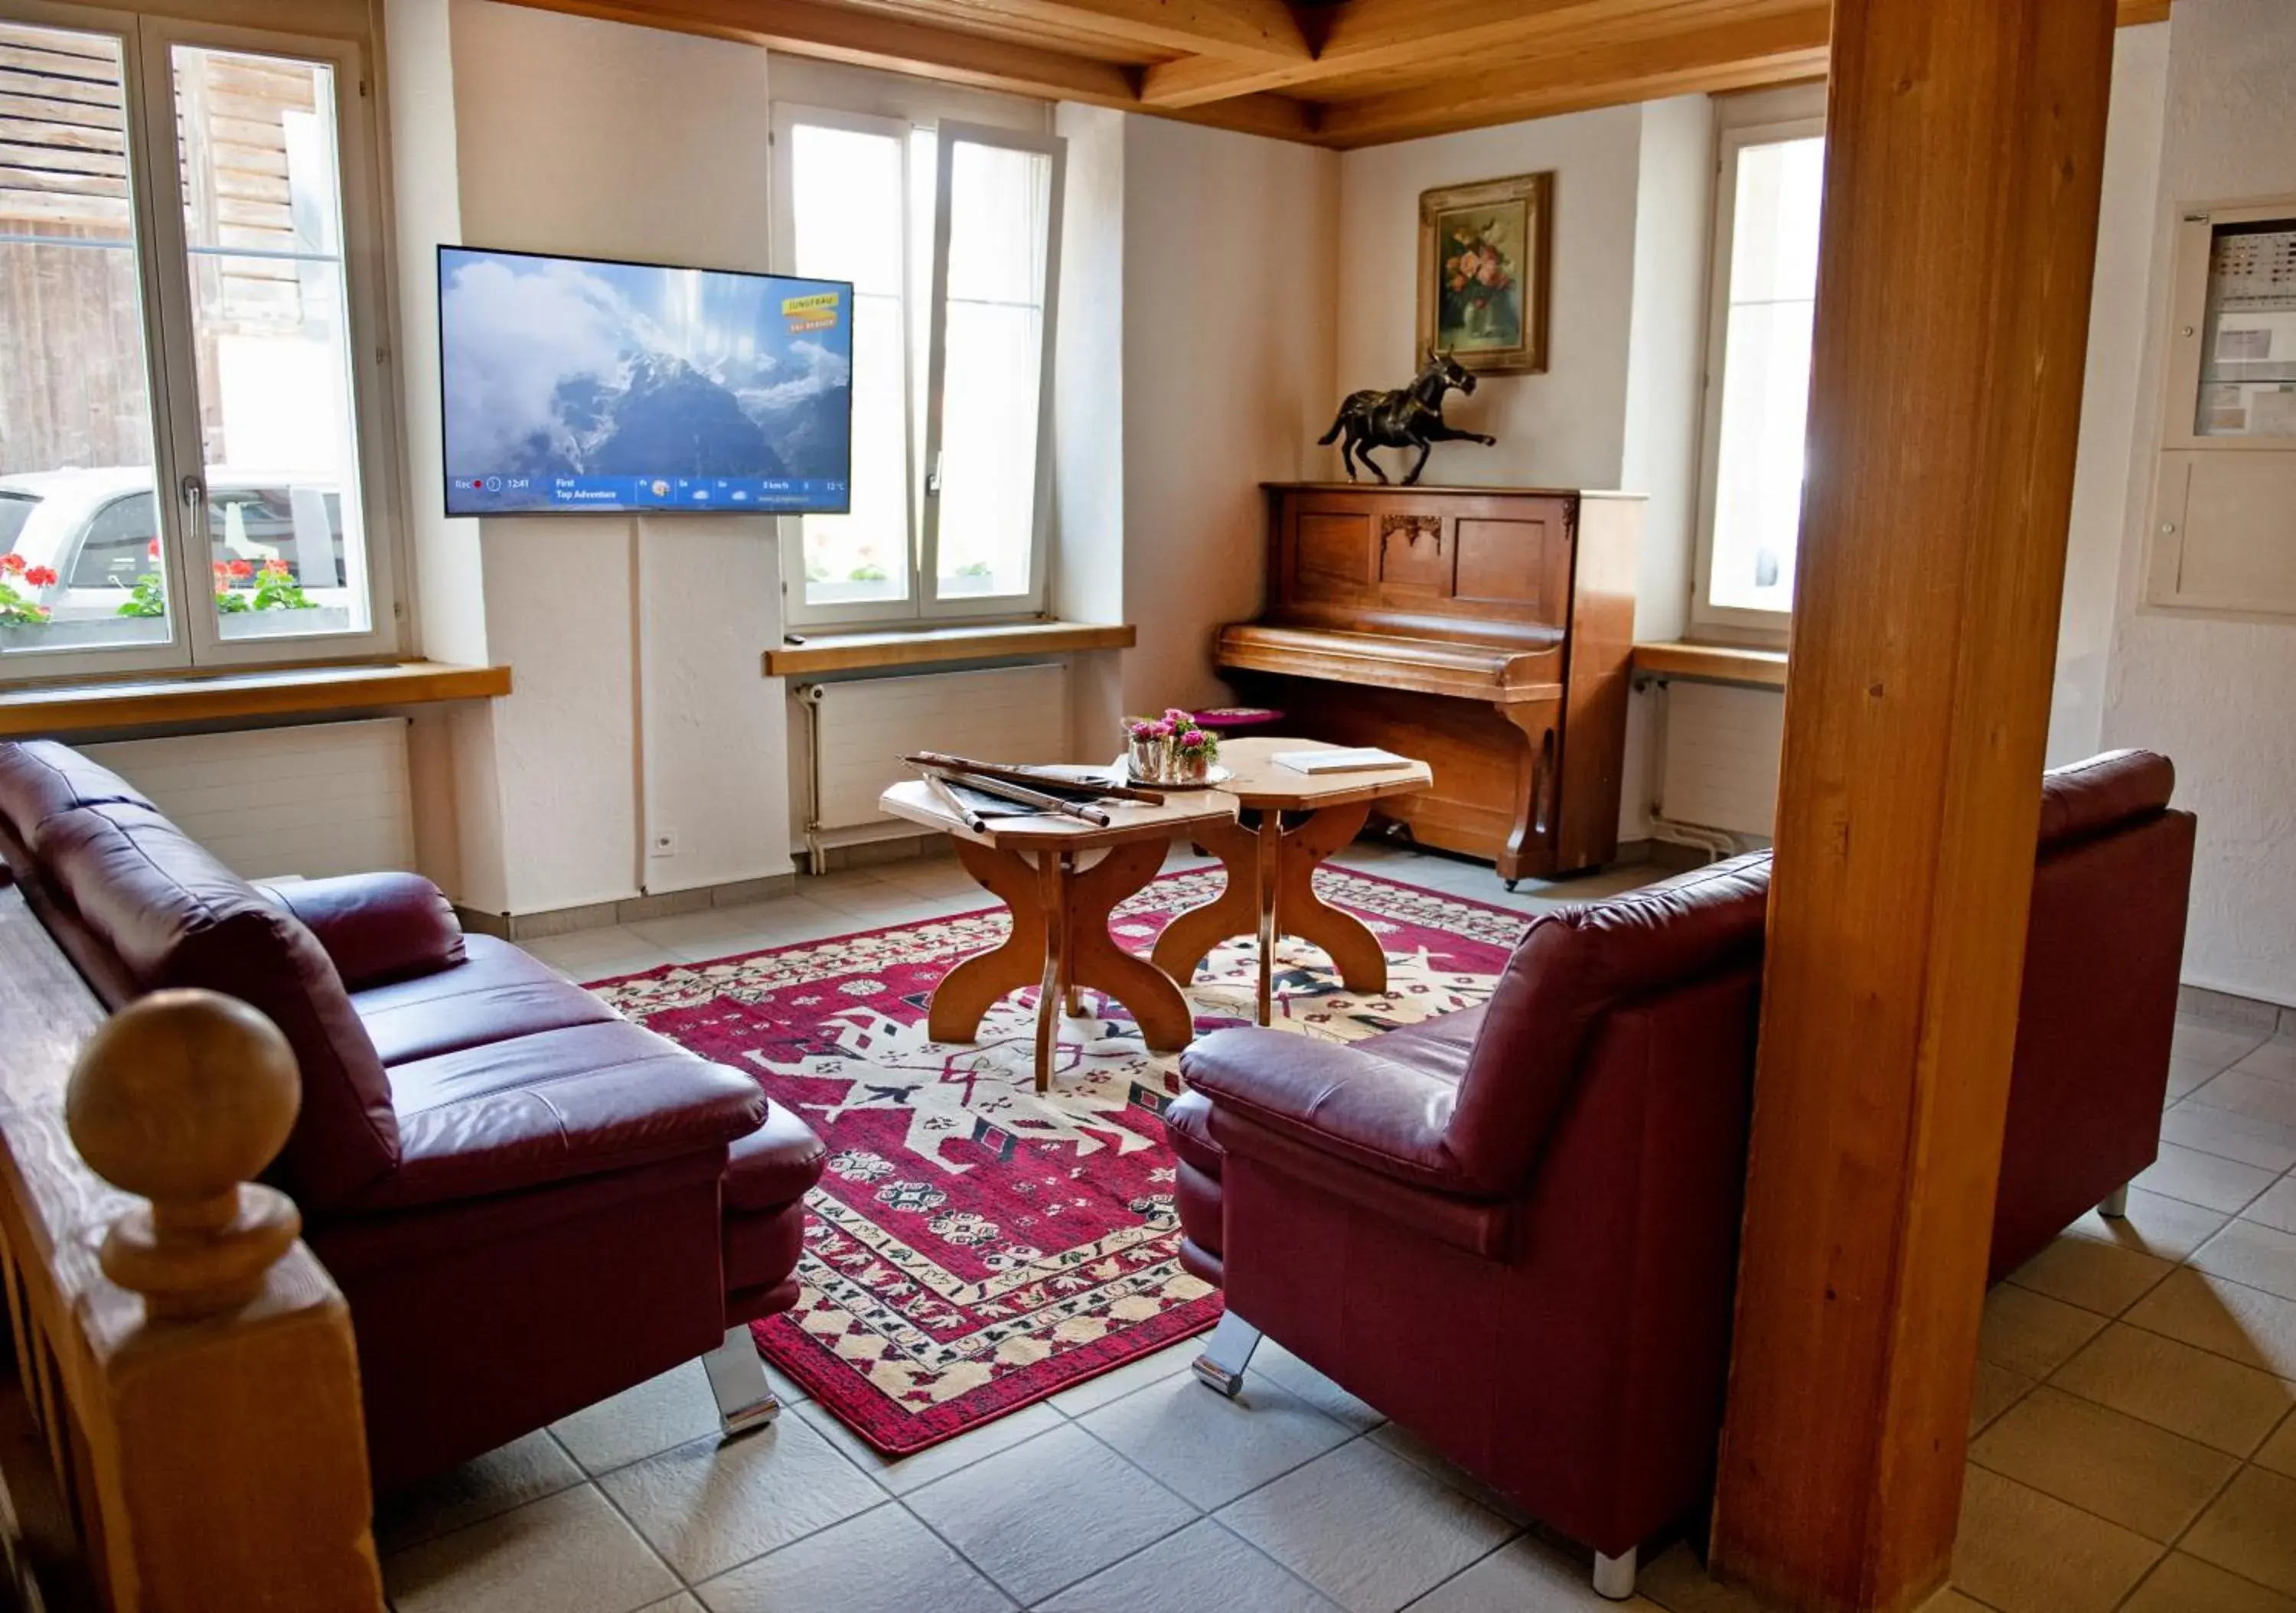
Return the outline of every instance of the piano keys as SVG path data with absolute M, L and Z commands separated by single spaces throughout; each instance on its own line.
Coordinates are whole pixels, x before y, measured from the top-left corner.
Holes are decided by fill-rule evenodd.
M 1402 487 L 1319 483 L 1269 485 L 1267 606 L 1259 619 L 1222 628 L 1215 659 L 1244 697 L 1285 708 L 1287 732 L 1347 745 L 1379 745 L 1431 763 L 1434 788 L 1381 806 L 1415 842 L 1489 860 L 1507 884 L 1599 868 L 1616 856 L 1624 754 L 1637 544 L 1643 502 L 1639 495 L 1557 489 Z

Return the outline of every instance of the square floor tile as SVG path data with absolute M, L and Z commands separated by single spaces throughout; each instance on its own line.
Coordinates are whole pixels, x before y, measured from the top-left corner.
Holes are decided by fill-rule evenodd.
M 2296 1613 L 2296 1601 L 2226 1572 L 2182 1552 L 2176 1552 L 2164 1560 L 2123 1605 L 2123 1613 Z
M 2296 1232 L 2296 1174 L 2284 1177 L 2244 1209 L 2243 1216 L 2284 1232 Z
M 2247 1457 L 2296 1401 L 2296 1385 L 2186 1343 L 2118 1322 L 2100 1335 L 2052 1377 L 2051 1385 L 2234 1456 Z
M 581 1483 L 583 1472 L 546 1431 L 537 1430 L 468 1462 L 381 1497 L 376 1508 L 374 1527 L 378 1549 L 385 1553 L 429 1540 Z
M 1078 1417 L 1176 1373 L 1188 1371 L 1193 1361 L 1202 1353 L 1208 1335 L 1198 1335 L 1075 1385 L 1050 1397 L 1048 1404 L 1069 1417 Z
M 2242 1470 L 2218 1500 L 2180 1543 L 2182 1551 L 2286 1595 L 2296 1595 L 2296 1479 L 2251 1465 Z
M 702 1603 L 690 1592 L 682 1592 L 676 1595 L 640 1609 L 640 1613 L 708 1613 Z
M 1390 1421 L 1374 1429 L 1370 1437 L 1371 1442 L 1414 1464 L 1447 1486 L 1469 1497 L 1519 1527 L 1527 1527 L 1532 1520 L 1512 1501 L 1445 1455 L 1415 1433 Z
M 2296 1038 L 2276 1036 L 2239 1059 L 2233 1067 L 2242 1072 L 2289 1082 L 2296 1082 Z
M 2162 1550 L 2154 1541 L 1974 1465 L 1967 1471 L 1951 1575 L 1953 1586 L 2003 1613 L 2108 1613 L 2148 1569 Z
M 2065 1229 L 2065 1235 L 2099 1242 L 2171 1261 L 2183 1260 L 2223 1225 L 2228 1215 L 2139 1188 L 2129 1190 L 2126 1215 L 2111 1218 L 2092 1208 Z
M 1639 1594 L 1623 1601 L 1612 1601 L 1595 1592 L 1591 1582 L 1591 1562 L 1580 1563 L 1544 1542 L 1523 1535 L 1409 1605 L 1410 1613 L 1602 1613 L 1620 1609 L 1659 1613 L 1658 1604 Z
M 2033 1379 L 2044 1379 L 2106 1323 L 2103 1316 L 2010 1283 L 2002 1283 L 1990 1290 L 1984 1303 L 1980 1339 L 1980 1357 Z
M 800 1408 L 800 1413 L 858 1468 L 896 1495 L 904 1494 L 925 1484 L 1065 1423 L 1066 1420 L 1041 1401 L 913 1454 L 894 1458 L 877 1452 L 816 1402 Z
M 1686 1543 L 1677 1543 L 1643 1567 L 1637 1581 L 1638 1593 L 1671 1613 L 1766 1613 L 1759 1600 L 1742 1589 L 1724 1585 L 1711 1578 Z
M 2090 1238 L 2061 1236 L 2013 1273 L 2008 1280 L 2022 1287 L 2104 1315 L 2119 1314 L 2173 1269 L 2171 1262 L 2152 1255 Z
M 1386 1421 L 1380 1412 L 1272 1339 L 1262 1339 L 1253 1355 L 1249 1371 L 1267 1374 L 1318 1411 L 1357 1433 L 1366 1432 Z
M 1207 1609 L 1232 1609 L 1234 1613 L 1338 1613 L 1335 1603 L 1214 1520 L 1201 1520 L 1038 1605 L 1038 1613 L 1203 1613 Z
M 2296 1412 L 2292 1412 L 2251 1458 L 2259 1465 L 2284 1476 L 2296 1477 Z
M 1271 1377 L 1247 1372 L 1244 1387 L 1233 1400 L 1216 1393 L 1189 1373 L 1163 1380 L 1079 1418 L 1081 1426 L 1195 1506 L 1211 1511 L 1349 1439 L 1351 1431 L 1316 1411 Z
M 1972 1462 L 2164 1543 L 2172 1541 L 2210 1502 L 2238 1464 L 2238 1458 L 2046 1386 L 2037 1388 L 1986 1430 L 1969 1450 Z
M 915 1490 L 907 1498 L 908 1507 L 1008 1593 L 1027 1605 L 1034 1603 L 1185 1526 L 1199 1515 L 1193 1508 L 1078 1427 L 1059 1428 Z
M 2216 1210 L 2236 1213 L 2274 1183 L 2276 1173 L 2175 1143 L 2161 1143 L 2156 1162 L 2134 1179 L 2139 1187 Z
M 2236 1067 L 2219 1075 L 2195 1089 L 2183 1102 L 2223 1109 L 2281 1126 L 2296 1126 L 2296 1083 L 2279 1077 L 2256 1074 Z
M 1353 1613 L 1393 1613 L 1499 1545 L 1515 1531 L 1510 1523 L 1367 1439 L 1357 1439 L 1231 1504 L 1218 1515 L 1223 1522 Z
M 2134 1325 L 2173 1338 L 2283 1378 L 2296 1379 L 2296 1302 L 2191 1269 L 2179 1269 L 2133 1307 L 2125 1319 Z
M 2172 1042 L 2172 1057 L 2207 1065 L 2216 1071 L 2230 1067 L 2263 1044 L 2267 1038 L 2261 1031 L 2251 1031 L 2179 1019 L 2175 1027 Z
M 677 1593 L 678 1580 L 592 1486 L 584 1484 L 384 1559 L 385 1587 L 398 1613 L 631 1613 Z
M 709 1613 L 797 1613 L 800 1610 L 842 1613 L 1006 1613 L 1011 1601 L 898 1503 L 890 1502 L 703 1582 L 699 1592 Z
M 767 1428 L 728 1443 L 702 1439 L 613 1471 L 598 1481 L 635 1526 L 690 1584 L 882 1503 L 887 1494 L 844 1458 L 801 1417 L 786 1412 Z
M 2189 1264 L 2197 1268 L 2296 1302 L 2296 1235 L 2254 1222 L 2236 1219 L 2193 1256 Z
M 2166 1101 L 2172 1102 L 2185 1096 L 2210 1079 L 2223 1068 L 2204 1060 L 2173 1055 L 2169 1061 L 2164 1096 Z
M 2036 1380 L 1982 1359 L 1976 1363 L 1976 1373 L 1968 1431 L 1972 1439 L 1980 1430 L 1997 1418 L 2033 1387 Z
M 2197 1103 L 2187 1098 L 2163 1113 L 2162 1139 L 2272 1170 L 2285 1171 L 2296 1166 L 2296 1126 L 2282 1126 Z
M 552 1431 L 577 1462 L 594 1476 L 714 1433 L 719 1428 L 719 1415 L 701 1363 L 690 1362 L 552 1424 Z

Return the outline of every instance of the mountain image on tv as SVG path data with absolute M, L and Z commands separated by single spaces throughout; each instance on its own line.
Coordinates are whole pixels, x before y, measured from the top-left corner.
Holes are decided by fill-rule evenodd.
M 447 471 L 451 490 L 458 479 L 531 479 L 535 505 L 548 504 L 550 478 L 785 478 L 842 483 L 849 471 L 851 330 L 850 291 L 836 282 L 453 249 L 441 252 L 441 335 Z M 516 501 L 494 496 L 485 505 L 498 510 Z

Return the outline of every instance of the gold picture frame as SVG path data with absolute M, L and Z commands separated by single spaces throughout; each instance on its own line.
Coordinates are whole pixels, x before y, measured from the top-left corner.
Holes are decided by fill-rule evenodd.
M 1440 348 L 1478 375 L 1535 374 L 1546 373 L 1554 175 L 1552 170 L 1423 192 L 1419 212 L 1418 344 L 1422 352 Z

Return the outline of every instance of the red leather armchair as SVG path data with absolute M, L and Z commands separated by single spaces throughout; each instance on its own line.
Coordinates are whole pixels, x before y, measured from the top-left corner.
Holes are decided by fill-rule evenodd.
M 1197 1371 L 1232 1394 L 1261 1329 L 1549 1524 L 1595 1548 L 1597 1589 L 1630 1594 L 1639 1544 L 1698 1506 L 1710 1479 L 1725 1380 L 1769 869 L 1765 852 L 1532 922 L 1485 1007 L 1343 1045 L 1273 1030 L 1226 1030 L 1195 1044 L 1182 1059 L 1190 1092 L 1168 1110 L 1186 1266 L 1226 1290 L 1229 1308 Z M 1998 1278 L 2101 1200 L 2111 1213 L 2124 1184 L 2156 1156 L 2177 994 L 2194 821 L 2168 807 L 2174 772 L 2164 757 L 2124 751 L 2048 774 L 1991 1261 Z
M 125 782 L 62 745 L 0 745 L 0 850 L 48 932 L 111 1006 L 162 987 L 201 986 L 247 1000 L 278 1023 L 298 1055 L 303 1101 L 293 1132 L 271 1175 L 302 1208 L 306 1238 L 346 1293 L 358 1347 L 371 1457 L 379 1489 L 471 1457 L 696 1355 L 705 1355 L 731 1431 L 766 1421 L 775 1409 L 745 1324 L 793 1304 L 805 1195 L 822 1170 L 823 1145 L 801 1122 L 768 1102 L 755 1082 L 629 1023 L 512 945 L 462 932 L 444 897 L 417 875 L 382 873 L 255 888 L 227 871 Z

